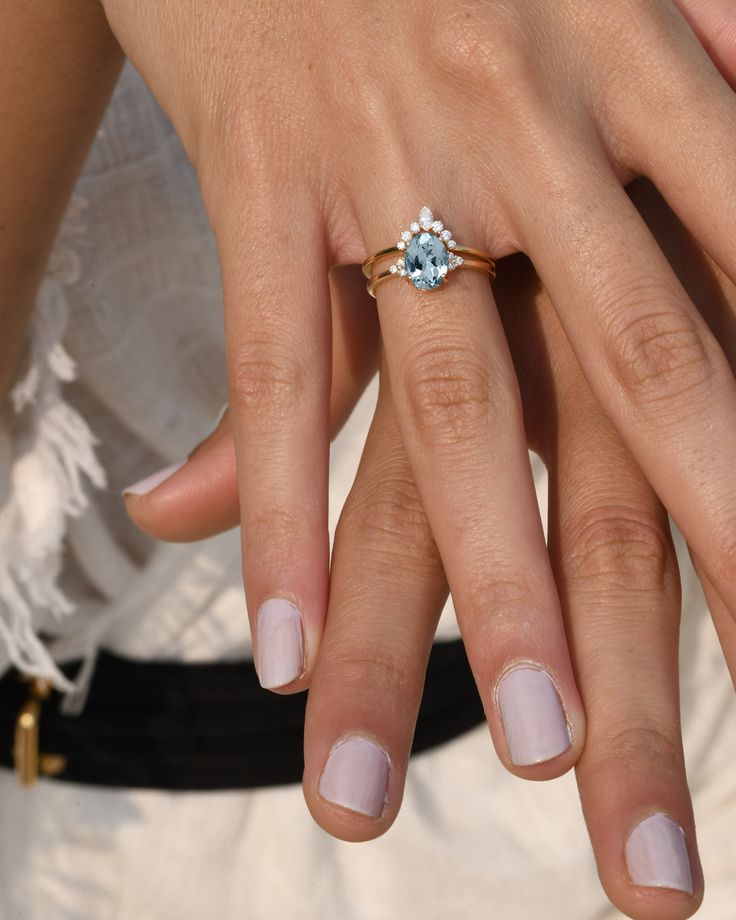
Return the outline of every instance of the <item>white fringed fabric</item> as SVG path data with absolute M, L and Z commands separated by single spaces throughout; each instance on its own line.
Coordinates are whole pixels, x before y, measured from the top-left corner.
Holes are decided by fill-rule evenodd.
M 41 636 L 52 620 L 58 631 L 59 622 L 72 613 L 75 605 L 57 585 L 62 566 L 68 518 L 81 516 L 89 505 L 87 484 L 104 489 L 107 477 L 95 454 L 96 437 L 78 411 L 63 398 L 63 383 L 75 379 L 76 366 L 62 344 L 68 317 L 64 286 L 76 282 L 80 272 L 80 259 L 72 246 L 83 230 L 80 220 L 84 199 L 73 199 L 50 261 L 49 271 L 40 288 L 27 347 L 25 374 L 10 391 L 4 413 L 13 415 L 0 430 L 0 636 L 9 660 L 23 672 L 50 680 L 57 688 L 69 691 L 73 687 L 55 663 Z
M 46 678 L 64 693 L 63 709 L 70 714 L 82 709 L 100 647 L 139 659 L 218 660 L 249 657 L 251 647 L 242 591 L 239 535 L 236 530 L 192 545 L 159 543 L 138 530 L 126 516 L 120 491 L 128 484 L 183 457 L 214 428 L 226 397 L 223 313 L 215 242 L 202 207 L 194 173 L 176 134 L 132 67 L 126 67 L 60 228 L 37 299 L 25 352 L 11 389 L 0 402 L 0 674 L 13 664 L 26 674 Z M 64 676 L 62 664 L 82 661 L 73 682 Z

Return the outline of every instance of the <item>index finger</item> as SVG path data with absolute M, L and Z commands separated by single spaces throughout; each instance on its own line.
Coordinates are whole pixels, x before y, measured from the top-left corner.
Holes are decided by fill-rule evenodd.
M 327 482 L 330 430 L 330 313 L 326 258 L 319 214 L 310 194 L 291 191 L 288 204 L 276 188 L 258 201 L 232 202 L 216 224 L 223 279 L 230 416 L 235 445 L 242 534 L 244 588 L 254 643 L 254 660 L 263 687 L 303 690 L 316 655 L 326 609 L 329 557 Z M 278 248 L 271 258 L 262 254 L 265 239 Z

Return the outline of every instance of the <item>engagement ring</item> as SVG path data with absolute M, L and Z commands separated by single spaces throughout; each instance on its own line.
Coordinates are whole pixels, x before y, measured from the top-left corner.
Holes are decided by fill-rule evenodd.
M 361 267 L 368 280 L 367 287 L 370 294 L 375 297 L 375 288 L 385 280 L 395 276 L 405 279 L 420 290 L 433 290 L 445 283 L 450 272 L 463 268 L 485 272 L 493 280 L 495 276 L 495 264 L 489 253 L 457 244 L 451 231 L 433 217 L 432 211 L 426 206 L 421 209 L 418 220 L 411 223 L 408 230 L 403 231 L 399 240 L 395 245 L 379 251 L 365 261 Z M 374 266 L 382 259 L 396 255 L 400 256 L 386 269 L 374 274 Z

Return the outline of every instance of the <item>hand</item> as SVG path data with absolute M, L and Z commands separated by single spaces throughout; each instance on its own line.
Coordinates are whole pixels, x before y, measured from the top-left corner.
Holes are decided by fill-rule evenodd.
M 288 688 L 288 689 L 292 689 L 296 688 L 296 685 L 293 687 Z M 242 492 L 242 485 L 241 488 L 241 497 L 243 493 Z M 690 908 L 691 907 L 686 908 L 689 910 Z M 180 474 L 183 475 L 183 474 L 184 473 Z M 493 726 L 493 721 L 492 724 Z M 390 814 L 389 817 L 390 819 Z
M 547 298 L 525 259 L 516 256 L 505 263 L 496 292 L 519 378 L 531 446 L 544 458 L 549 470 L 549 544 L 588 721 L 586 744 L 576 767 L 579 789 L 603 884 L 614 905 L 634 917 L 662 920 L 689 916 L 701 902 L 702 884 L 679 728 L 677 645 L 680 583 L 666 513 L 588 388 Z M 391 394 L 384 377 L 361 465 L 335 537 L 329 615 L 309 695 L 305 744 L 305 796 L 315 818 L 326 830 L 345 839 L 364 840 L 385 832 L 398 812 L 430 642 L 447 593 L 443 570 L 404 451 Z M 238 523 L 237 480 L 231 416 L 227 413 L 214 433 L 193 452 L 184 468 L 148 495 L 127 500 L 131 517 L 146 531 L 162 539 L 197 540 Z M 650 185 L 640 180 L 631 194 L 691 295 L 710 304 L 708 319 L 731 347 L 729 358 L 736 367 L 736 290 L 694 245 Z M 377 819 L 334 806 L 320 794 L 320 778 L 333 742 L 348 735 L 375 738 L 391 757 L 386 807 Z M 334 352 L 360 358 L 358 365 L 337 364 L 333 376 L 333 432 L 362 390 L 366 376 L 365 355 L 375 352 L 355 346 L 374 341 L 376 328 L 358 272 L 342 268 L 333 277 L 333 324 L 340 332 Z M 626 840 L 637 822 L 655 812 L 671 816 L 685 830 L 692 867 L 693 897 L 636 883 L 648 880 L 626 866 Z M 736 628 L 721 601 L 709 598 L 731 672 L 736 676 Z
M 733 143 L 736 101 L 680 14 L 666 0 L 537 0 L 419 4 L 397 16 L 393 4 L 325 3 L 218 4 L 203 14 L 201 4 L 104 0 L 113 30 L 173 119 L 199 172 L 208 213 L 218 238 L 224 289 L 232 423 L 237 455 L 246 596 L 263 684 L 295 692 L 309 684 L 327 605 L 328 545 L 326 508 L 330 377 L 330 318 L 326 271 L 333 263 L 353 263 L 390 242 L 423 201 L 435 203 L 462 241 L 484 247 L 497 257 L 522 249 L 533 259 L 594 393 L 643 471 L 687 537 L 716 593 L 736 612 L 736 385 L 725 355 L 619 184 L 637 172 L 646 173 L 724 270 L 736 277 Z M 501 676 L 515 661 L 531 661 L 552 676 L 572 737 L 551 766 L 516 764 L 523 776 L 549 775 L 571 766 L 583 742 L 583 719 L 529 469 L 520 400 L 512 362 L 488 284 L 472 272 L 460 272 L 444 288 L 425 296 L 397 278 L 379 288 L 379 317 L 402 438 L 441 556 L 499 755 L 508 758 L 493 696 Z M 291 641 L 276 647 L 276 633 Z

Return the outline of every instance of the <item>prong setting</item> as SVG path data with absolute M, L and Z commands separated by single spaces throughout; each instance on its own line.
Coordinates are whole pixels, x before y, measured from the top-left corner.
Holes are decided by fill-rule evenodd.
M 394 245 L 379 251 L 363 262 L 363 273 L 368 279 L 368 293 L 374 298 L 377 286 L 387 279 L 396 275 L 407 280 L 412 286 L 422 291 L 432 291 L 446 283 L 449 274 L 462 267 L 486 273 L 493 280 L 496 276 L 496 264 L 489 253 L 456 242 L 451 230 L 439 220 L 435 220 L 431 210 L 426 205 L 419 211 L 419 218 L 410 222 L 408 230 L 401 230 L 398 241 Z M 399 255 L 388 267 L 376 272 L 374 266 L 387 255 Z
M 411 222 L 408 230 L 403 230 L 395 247 L 404 254 L 390 268 L 391 273 L 406 277 L 409 282 L 420 289 L 430 290 L 439 286 L 446 280 L 447 273 L 462 264 L 454 254 L 448 251 L 456 246 L 452 233 L 441 221 L 435 219 L 429 206 L 423 206 L 420 210 L 418 219 Z M 410 265 L 406 265 L 408 256 Z
M 375 287 L 388 277 L 396 275 L 404 278 L 418 290 L 431 291 L 445 283 L 450 272 L 462 267 L 484 272 L 495 279 L 495 264 L 489 253 L 456 243 L 451 231 L 442 221 L 436 220 L 430 208 L 424 205 L 419 212 L 418 220 L 410 221 L 408 229 L 401 230 L 399 239 L 393 246 L 378 252 L 364 261 L 362 269 L 368 279 L 368 292 L 375 297 Z M 370 269 L 380 258 L 397 252 L 399 257 L 379 274 L 373 274 Z

